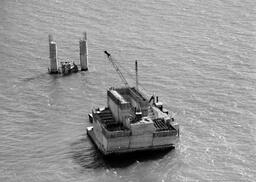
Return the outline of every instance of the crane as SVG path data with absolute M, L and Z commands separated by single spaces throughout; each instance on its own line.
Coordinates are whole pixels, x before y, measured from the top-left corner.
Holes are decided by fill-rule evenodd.
M 118 67 L 114 58 L 112 58 L 111 54 L 106 51 L 103 52 L 107 55 L 108 59 L 112 64 L 116 71 L 119 75 L 125 85 L 125 87 L 129 88 L 130 87 L 127 81 L 122 73 Z
M 107 55 L 108 59 L 109 60 L 124 83 L 126 88 L 128 88 L 133 94 L 133 95 L 138 97 L 136 93 L 132 90 L 124 76 L 120 70 L 117 64 L 116 65 L 116 60 L 113 58 L 112 58 L 111 54 L 106 51 L 103 52 Z M 135 62 L 136 79 L 136 87 L 137 91 L 139 91 L 138 88 L 138 75 L 137 60 Z M 154 103 L 152 105 L 151 101 L 155 98 L 154 94 L 150 99 L 151 100 L 145 99 L 148 100 L 149 105 L 149 109 L 151 112 L 153 117 L 155 115 L 153 111 L 152 113 L 152 106 Z M 139 106 L 138 111 L 139 112 L 141 112 L 141 108 Z M 141 91 L 140 93 L 142 96 L 143 94 L 146 99 L 146 97 Z

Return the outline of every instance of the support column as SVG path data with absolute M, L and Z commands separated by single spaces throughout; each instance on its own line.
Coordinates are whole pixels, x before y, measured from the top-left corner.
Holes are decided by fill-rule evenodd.
M 139 82 L 138 84 L 138 67 L 137 60 L 135 61 L 135 65 L 136 79 L 136 87 L 137 91 L 139 91 L 139 87 L 138 86 Z
M 58 73 L 57 57 L 57 46 L 56 42 L 54 42 L 52 37 L 53 36 L 49 35 L 49 52 L 50 64 L 50 68 L 48 68 L 49 73 L 54 74 L 54 73 Z
M 88 70 L 88 53 L 87 38 L 86 33 L 85 31 L 83 39 L 81 39 L 79 43 L 80 45 L 80 59 L 81 71 L 85 71 Z

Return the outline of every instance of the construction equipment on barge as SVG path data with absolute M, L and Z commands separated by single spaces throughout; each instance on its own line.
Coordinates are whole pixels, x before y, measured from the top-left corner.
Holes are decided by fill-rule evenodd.
M 128 83 L 112 57 L 106 50 L 105 53 L 108 59 L 112 64 L 124 83 L 126 87 L 118 88 L 111 88 L 107 90 L 107 107 L 93 110 L 91 114 L 89 114 L 89 118 L 93 125 L 87 128 L 87 134 L 95 144 L 100 151 L 105 155 L 126 153 L 131 152 L 139 151 L 154 150 L 174 148 L 179 139 L 179 125 L 169 113 L 166 109 L 163 108 L 163 104 L 157 100 L 159 99 L 154 95 L 149 99 L 146 98 L 143 93 L 138 90 L 138 83 L 137 60 L 136 63 L 136 87 L 130 87 Z
M 80 70 L 78 70 L 78 66 L 73 62 L 65 61 L 67 62 L 60 62 L 60 66 L 61 65 L 59 69 L 59 72 L 63 75 L 67 75 L 72 73 L 76 73 Z
M 53 41 L 53 38 L 50 34 L 49 37 L 49 49 L 50 67 L 48 68 L 48 72 L 51 74 L 55 74 L 68 75 L 72 73 L 77 73 L 79 70 L 78 66 L 73 60 L 72 62 L 67 60 L 68 61 L 58 61 L 57 56 L 57 45 L 55 41 Z M 83 71 L 87 71 L 88 69 L 88 54 L 87 37 L 85 32 L 83 38 L 79 41 L 80 53 L 80 70 Z

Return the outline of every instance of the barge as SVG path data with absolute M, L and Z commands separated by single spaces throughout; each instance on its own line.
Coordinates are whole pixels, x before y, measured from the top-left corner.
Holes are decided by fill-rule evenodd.
M 179 139 L 179 125 L 169 114 L 167 110 L 163 108 L 163 104 L 158 101 L 158 97 L 152 96 L 149 102 L 135 87 L 111 88 L 107 91 L 107 107 L 93 110 L 90 119 L 92 122 L 92 126 L 87 127 L 87 133 L 97 147 L 104 155 L 125 153 L 139 151 L 165 149 L 174 148 Z

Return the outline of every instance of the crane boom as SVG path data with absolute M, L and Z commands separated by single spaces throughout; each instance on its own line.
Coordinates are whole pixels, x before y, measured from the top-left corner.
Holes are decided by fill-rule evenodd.
M 107 55 L 108 59 L 112 64 L 118 74 L 124 83 L 126 87 L 129 87 L 129 85 L 127 81 L 120 70 L 115 62 L 116 62 L 115 59 L 112 58 L 111 54 L 106 51 L 103 52 Z
M 131 92 L 131 94 L 132 92 L 134 96 L 138 97 L 138 93 L 137 95 L 138 90 L 139 92 L 138 87 L 138 74 L 137 61 L 135 62 L 136 76 L 136 86 L 137 92 L 134 92 L 129 85 L 127 81 L 122 73 L 118 67 L 117 63 L 116 65 L 116 60 L 112 58 L 111 54 L 106 51 L 103 52 L 107 55 L 108 59 L 112 64 L 116 71 L 117 72 L 124 83 L 127 89 L 128 88 Z M 148 100 L 146 96 L 141 92 L 140 91 L 140 95 L 143 95 L 144 98 Z M 152 105 L 149 100 L 148 103 L 149 101 L 149 108 L 153 109 L 152 108 Z M 141 110 L 140 106 L 138 106 L 139 111 L 141 111 Z M 154 116 L 154 113 L 153 114 Z

